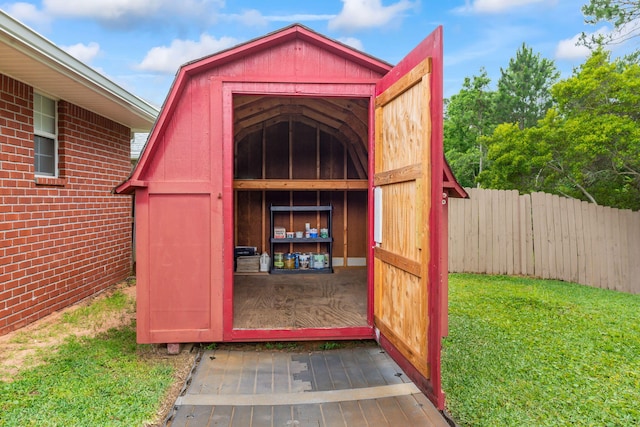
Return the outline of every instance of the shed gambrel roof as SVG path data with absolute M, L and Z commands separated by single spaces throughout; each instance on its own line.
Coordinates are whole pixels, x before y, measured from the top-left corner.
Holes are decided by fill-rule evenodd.
M 368 74 L 372 83 L 394 67 L 390 64 L 316 32 L 300 24 L 293 24 L 264 36 L 202 58 L 181 65 L 154 127 L 151 132 L 137 164 L 129 180 L 115 189 L 119 193 L 132 191 L 154 151 L 154 146 L 171 117 L 179 101 L 180 96 L 191 77 L 206 72 L 211 72 L 224 78 L 234 78 L 234 74 L 241 77 L 246 81 L 251 81 L 252 75 L 261 80 L 271 71 L 270 79 L 282 72 L 282 64 L 253 64 L 254 68 L 234 66 L 271 49 L 298 40 L 341 59 L 352 68 L 351 73 L 362 75 Z M 297 60 L 308 61 L 308 56 L 294 55 L 290 58 L 294 67 Z M 317 67 L 317 83 L 324 83 L 326 78 Z M 290 81 L 292 73 L 288 73 L 285 81 Z M 309 82 L 309 76 L 305 75 L 305 81 Z M 307 71 L 314 66 L 307 66 Z
M 192 76 L 204 73 L 223 79 L 241 78 L 245 81 L 252 81 L 252 77 L 259 81 L 292 81 L 292 72 L 283 73 L 282 66 L 290 66 L 301 69 L 301 81 L 309 82 L 315 80 L 319 83 L 325 83 L 328 77 L 322 74 L 323 65 L 320 61 L 313 63 L 316 59 L 313 55 L 292 53 L 289 64 L 273 64 L 260 58 L 261 53 L 280 46 L 284 46 L 294 41 L 302 41 L 305 45 L 314 47 L 333 56 L 337 60 L 344 61 L 345 67 L 351 69 L 345 72 L 348 76 L 358 76 L 358 80 L 375 83 L 392 69 L 393 65 L 316 32 L 300 24 L 293 24 L 264 36 L 202 58 L 184 64 L 178 72 L 154 127 L 151 132 L 138 162 L 129 179 L 114 190 L 119 193 L 131 193 L 136 187 L 145 185 L 141 180 L 146 166 L 151 160 L 155 147 L 177 106 L 184 90 Z M 464 191 L 456 181 L 445 161 L 444 172 L 444 181 L 450 197 L 468 197 Z M 303 60 L 312 64 L 301 64 Z
M 241 60 L 253 54 L 293 40 L 303 40 L 324 50 L 345 58 L 346 60 L 370 69 L 377 73 L 384 74 L 394 67 L 388 63 L 314 31 L 307 27 L 300 24 L 293 24 L 260 37 L 205 57 L 184 64 L 181 68 L 181 72 L 189 73 L 193 71 L 197 72 L 202 69 L 221 66 L 227 63 Z
M 148 131 L 152 126 L 159 112 L 157 108 L 137 97 L 67 53 L 54 44 L 31 29 L 0 10 L 0 73 L 22 82 L 49 96 L 64 100 L 126 126 L 135 131 Z

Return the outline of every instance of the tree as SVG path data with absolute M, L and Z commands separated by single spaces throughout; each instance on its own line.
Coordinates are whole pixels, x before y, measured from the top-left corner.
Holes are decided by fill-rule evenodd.
M 587 5 L 582 6 L 582 11 L 585 17 L 585 22 L 594 25 L 603 21 L 609 22 L 613 24 L 613 31 L 606 33 L 598 33 L 589 37 L 583 32 L 581 38 L 582 43 L 590 47 L 599 46 L 610 44 L 618 44 L 640 35 L 640 1 L 636 0 L 591 0 Z
M 488 157 L 492 162 L 492 168 L 483 172 L 477 179 L 484 185 L 493 188 L 515 188 L 521 191 L 545 191 L 621 208 L 640 209 L 640 93 L 640 65 L 618 60 L 611 62 L 608 53 L 599 48 L 568 80 L 557 83 L 552 89 L 553 96 L 557 103 L 535 127 L 521 129 L 513 125 L 499 125 L 492 135 L 484 138 L 489 148 Z
M 521 47 L 516 53 L 515 58 L 511 58 L 506 69 L 501 69 L 501 76 L 498 82 L 497 119 L 502 123 L 516 123 L 521 130 L 535 125 L 537 121 L 544 117 L 547 111 L 552 105 L 550 89 L 559 76 L 559 74 L 552 60 L 541 57 L 523 43 Z
M 476 185 L 476 178 L 483 169 L 486 155 L 486 148 L 480 144 L 480 137 L 491 133 L 495 125 L 494 113 L 495 103 L 495 92 L 490 90 L 489 86 L 491 82 L 485 69 L 481 69 L 479 76 L 466 77 L 460 92 L 447 100 L 444 124 L 444 142 L 445 156 L 448 162 L 461 185 L 471 187 Z

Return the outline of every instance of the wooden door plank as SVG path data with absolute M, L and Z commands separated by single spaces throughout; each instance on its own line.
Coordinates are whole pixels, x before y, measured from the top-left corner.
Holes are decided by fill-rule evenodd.
M 518 228 L 518 215 L 517 192 L 516 190 L 510 190 L 505 193 L 506 211 L 506 226 L 507 230 L 506 239 L 506 273 L 510 275 L 514 275 L 514 271 L 519 270 L 519 245 L 517 239 L 519 235 Z
M 570 269 L 571 272 L 570 277 L 570 282 L 579 282 L 578 263 L 578 236 L 579 232 L 577 229 L 577 216 L 575 199 L 566 199 L 566 208 L 568 217 L 569 243 Z

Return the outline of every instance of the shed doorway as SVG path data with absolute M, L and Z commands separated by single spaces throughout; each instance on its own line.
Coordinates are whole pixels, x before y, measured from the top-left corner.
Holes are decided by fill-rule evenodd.
M 370 98 L 279 96 L 233 94 L 234 184 L 234 243 L 233 330 L 300 330 L 354 328 L 372 328 L 367 261 L 369 162 L 368 150 Z M 268 272 L 260 271 L 260 255 L 266 252 L 269 256 Z

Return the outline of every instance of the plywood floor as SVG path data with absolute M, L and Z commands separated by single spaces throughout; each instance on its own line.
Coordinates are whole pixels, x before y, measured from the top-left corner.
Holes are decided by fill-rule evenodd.
M 234 278 L 234 318 L 233 327 L 239 329 L 308 328 L 367 326 L 367 268 L 336 268 L 334 274 L 308 274 L 286 275 L 278 274 L 246 275 L 236 274 Z

